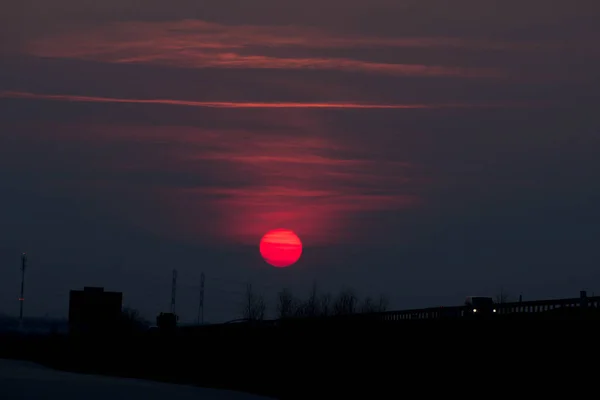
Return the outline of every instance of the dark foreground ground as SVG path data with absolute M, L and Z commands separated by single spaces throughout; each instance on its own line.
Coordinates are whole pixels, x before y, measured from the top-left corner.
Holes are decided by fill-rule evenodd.
M 185 385 L 179 385 L 143 380 L 84 374 L 66 372 L 50 368 L 29 361 L 0 359 L 0 393 L 2 400 L 44 400 L 49 399 L 72 400 L 121 400 L 141 399 L 146 400 L 245 400 L 269 400 L 269 398 L 240 392 L 204 388 Z
M 504 390 L 509 394 L 528 386 L 534 388 L 531 394 L 556 393 L 561 385 L 566 386 L 570 395 L 587 386 L 582 376 L 589 370 L 580 363 L 596 354 L 600 328 L 598 315 L 594 312 L 584 311 L 567 315 L 540 316 L 525 315 L 487 320 L 406 321 L 386 324 L 351 323 L 337 322 L 289 323 L 280 327 L 237 324 L 180 330 L 176 332 L 109 335 L 78 337 L 63 335 L 5 335 L 0 337 L 0 357 L 34 361 L 50 367 L 68 371 L 144 379 L 234 390 L 282 399 L 331 398 L 385 398 L 428 393 L 443 390 L 446 395 L 486 395 Z M 571 385 L 571 376 L 579 383 Z M 555 368 L 544 373 L 546 367 Z

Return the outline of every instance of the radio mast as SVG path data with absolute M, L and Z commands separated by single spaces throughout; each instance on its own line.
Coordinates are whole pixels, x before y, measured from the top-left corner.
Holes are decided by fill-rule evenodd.
M 171 303 L 171 313 L 175 314 L 176 312 L 176 294 L 177 274 L 177 270 L 175 269 L 173 271 L 172 278 L 172 282 Z
M 205 277 L 204 273 L 201 273 L 200 286 L 199 299 L 198 320 L 198 324 L 204 324 L 204 289 Z
M 24 293 L 25 277 L 26 263 L 27 259 L 25 253 L 22 253 L 21 274 L 21 284 L 19 302 L 20 306 L 19 321 L 19 327 L 22 328 L 23 326 L 23 319 L 24 297 Z

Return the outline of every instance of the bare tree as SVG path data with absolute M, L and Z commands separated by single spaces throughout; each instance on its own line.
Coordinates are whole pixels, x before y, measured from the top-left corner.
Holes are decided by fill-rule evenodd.
M 331 301 L 331 295 L 328 293 L 324 293 L 319 296 L 319 315 L 322 316 L 326 316 L 330 315 Z
M 376 305 L 373 300 L 369 295 L 368 297 L 364 298 L 360 306 L 360 312 L 363 313 L 369 313 L 376 312 Z
M 388 297 L 384 295 L 380 295 L 377 306 L 377 312 L 384 312 L 388 310 L 389 305 L 389 301 Z
M 305 308 L 304 312 L 306 317 L 313 317 L 319 315 L 319 302 L 316 282 L 314 282 L 310 291 L 309 296 L 305 303 Z
M 252 288 L 252 285 L 248 284 L 246 289 L 244 309 L 244 318 L 253 321 L 259 321 L 264 319 L 266 310 L 266 305 L 262 296 L 255 294 Z
M 358 298 L 354 292 L 349 289 L 345 289 L 340 292 L 335 300 L 333 304 L 333 311 L 332 309 L 334 315 L 343 315 L 354 314 L 356 311 L 358 302 Z
M 122 309 L 120 322 L 123 329 L 129 331 L 142 331 L 148 328 L 151 324 L 147 320 L 142 317 L 138 310 L 129 307 L 125 307 Z
M 509 298 L 509 293 L 507 292 L 503 289 L 501 289 L 499 293 L 496 295 L 495 300 L 497 304 L 503 304 L 508 302 Z
M 277 314 L 279 318 L 286 318 L 292 316 L 295 312 L 296 306 L 296 302 L 290 290 L 285 288 L 278 293 Z
M 306 302 L 302 301 L 303 300 L 296 299 L 295 302 L 293 315 L 297 317 L 304 317 L 306 314 Z
M 388 299 L 383 294 L 379 298 L 367 297 L 361 303 L 353 290 L 349 289 L 342 290 L 335 298 L 329 293 L 319 293 L 316 283 L 313 284 L 306 300 L 300 300 L 294 297 L 289 289 L 286 288 L 278 293 L 276 310 L 278 318 L 284 318 L 292 316 L 299 317 L 321 317 L 333 315 L 345 315 L 360 312 L 368 313 L 373 312 L 383 312 L 387 310 L 389 303 Z M 246 301 L 245 316 L 252 315 L 253 304 L 263 300 L 254 294 L 249 286 L 246 296 Z
M 386 296 L 382 295 L 376 300 L 369 296 L 364 299 L 361 303 L 360 308 L 360 312 L 364 313 L 383 312 L 387 310 L 389 302 Z
M 295 315 L 299 317 L 314 317 L 322 315 L 327 315 L 329 311 L 330 296 L 326 294 L 319 294 L 318 292 L 316 283 L 313 283 L 307 299 L 303 301 L 298 301 L 295 308 Z
M 255 320 L 261 320 L 261 321 L 265 319 L 266 309 L 266 304 L 262 295 L 258 295 L 256 305 L 255 311 L 256 309 L 255 316 Z

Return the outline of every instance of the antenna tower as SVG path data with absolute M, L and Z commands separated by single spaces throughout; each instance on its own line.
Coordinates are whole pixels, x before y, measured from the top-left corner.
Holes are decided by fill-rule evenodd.
M 25 253 L 22 253 L 21 274 L 21 285 L 19 301 L 20 304 L 19 323 L 20 328 L 24 327 L 23 326 L 23 317 L 24 295 L 25 273 L 26 267 L 26 263 L 27 259 Z
M 171 303 L 171 313 L 175 314 L 176 312 L 176 294 L 177 274 L 177 270 L 175 269 L 173 271 L 172 278 L 172 282 Z
M 205 277 L 204 273 L 201 273 L 200 284 L 199 300 L 198 319 L 198 324 L 203 324 L 204 322 L 204 289 Z

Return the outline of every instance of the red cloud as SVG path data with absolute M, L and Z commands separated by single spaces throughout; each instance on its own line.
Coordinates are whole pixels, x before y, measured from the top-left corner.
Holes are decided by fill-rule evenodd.
M 517 103 L 509 104 L 394 104 L 371 104 L 348 102 L 232 102 L 199 101 L 171 99 L 144 99 L 116 98 L 92 96 L 53 94 L 44 94 L 14 91 L 0 91 L 0 98 L 27 99 L 49 100 L 75 102 L 141 104 L 153 104 L 208 108 L 218 108 L 239 109 L 243 108 L 256 109 L 311 109 L 315 108 L 326 109 L 425 109 L 448 108 L 475 108 L 516 107 L 526 105 Z
M 123 193 L 130 204 L 143 203 L 145 207 L 116 209 L 123 218 L 143 227 L 178 236 L 212 238 L 216 241 L 234 241 L 253 244 L 268 230 L 283 226 L 294 230 L 310 243 L 335 242 L 353 236 L 349 224 L 354 215 L 367 211 L 386 210 L 405 210 L 419 205 L 420 199 L 414 192 L 414 184 L 422 179 L 416 167 L 402 162 L 383 162 L 368 158 L 359 148 L 321 136 L 326 128 L 321 121 L 305 119 L 301 111 L 294 117 L 286 116 L 289 129 L 304 129 L 311 134 L 295 136 L 284 130 L 277 134 L 268 134 L 252 130 L 210 130 L 188 127 L 110 126 L 63 126 L 52 128 L 60 135 L 49 138 L 37 137 L 31 139 L 63 143 L 65 148 L 75 149 L 72 162 L 68 162 L 69 152 L 62 154 L 61 168 L 78 169 L 74 175 L 59 173 L 66 181 L 52 182 L 52 186 L 64 186 L 95 194 L 102 199 L 106 194 Z M 135 153 L 116 151 L 121 148 L 136 148 Z M 79 153 L 95 154 L 88 159 L 81 159 Z M 108 157 L 102 151 L 110 147 L 112 156 Z M 108 207 L 124 207 L 119 202 Z M 154 210 L 152 215 L 144 214 L 147 209 Z M 56 168 L 50 159 L 49 169 Z
M 374 48 L 430 47 L 512 48 L 520 45 L 453 38 L 383 38 L 352 35 L 337 35 L 311 28 L 292 27 L 229 26 L 201 21 L 188 20 L 172 22 L 126 22 L 89 30 L 35 40 L 29 43 L 26 50 L 30 54 L 42 57 L 53 57 L 83 59 L 114 63 L 149 63 L 190 68 L 309 69 L 333 70 L 409 76 L 438 76 L 497 77 L 503 74 L 498 70 L 390 63 L 335 57 L 288 57 L 267 55 L 267 49 L 296 48 L 301 47 L 307 49 Z

